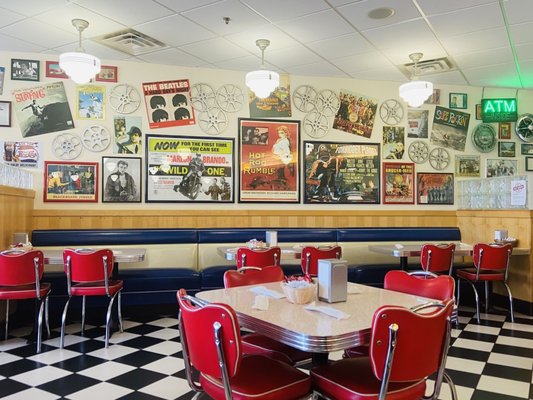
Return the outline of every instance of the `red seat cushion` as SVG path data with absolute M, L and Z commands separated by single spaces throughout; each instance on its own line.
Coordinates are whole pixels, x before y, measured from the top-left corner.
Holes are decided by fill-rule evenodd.
M 239 371 L 231 380 L 232 393 L 234 400 L 246 400 L 250 399 L 259 400 L 285 400 L 298 399 L 303 397 L 310 392 L 311 380 L 307 374 L 285 363 L 266 357 L 259 355 L 248 355 L 243 356 Z M 208 395 L 216 400 L 225 398 L 223 386 L 221 380 L 201 374 L 200 381 L 202 387 Z
M 85 282 L 73 284 L 71 288 L 71 294 L 75 296 L 99 296 L 106 295 L 106 293 L 104 281 L 100 281 L 96 282 Z M 123 285 L 123 281 L 119 280 L 115 281 L 109 281 L 109 294 L 112 296 L 117 292 L 122 289 Z
M 479 276 L 478 280 L 483 281 L 503 281 L 505 277 L 503 270 L 481 270 Z M 464 279 L 472 281 L 476 281 L 476 274 L 477 270 L 474 268 L 466 268 L 457 271 L 457 276 Z
M 311 353 L 305 352 L 279 342 L 261 334 L 252 333 L 242 336 L 242 346 L 244 354 L 261 354 L 287 363 L 292 365 L 294 364 L 311 358 Z
M 28 284 L 30 285 L 0 287 L 0 299 L 4 300 L 11 299 L 16 300 L 36 298 L 35 284 Z M 51 283 L 41 283 L 40 288 L 40 294 L 41 298 L 45 296 L 51 289 Z
M 356 358 L 348 358 L 337 361 L 330 364 L 311 369 L 311 378 L 313 386 L 323 394 L 331 398 L 357 400 L 365 400 L 378 399 L 381 382 L 374 376 L 369 357 L 358 357 Z M 408 400 L 421 399 L 425 393 L 426 385 L 425 380 L 412 382 L 390 382 L 388 389 L 387 400 Z M 416 355 L 413 353 L 413 361 Z

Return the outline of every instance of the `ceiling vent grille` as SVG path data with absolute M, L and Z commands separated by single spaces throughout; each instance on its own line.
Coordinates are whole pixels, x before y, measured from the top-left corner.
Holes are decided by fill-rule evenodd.
M 426 60 L 417 62 L 417 76 L 423 76 L 427 75 L 438 74 L 451 71 L 456 70 L 456 67 L 452 61 L 445 57 L 436 59 Z M 409 64 L 400 65 L 399 68 L 406 77 L 410 79 L 414 76 L 414 63 L 407 63 Z
M 132 29 L 125 29 L 119 31 L 99 36 L 92 39 L 97 42 L 106 46 L 133 56 L 141 55 L 168 47 L 165 44 L 149 36 Z

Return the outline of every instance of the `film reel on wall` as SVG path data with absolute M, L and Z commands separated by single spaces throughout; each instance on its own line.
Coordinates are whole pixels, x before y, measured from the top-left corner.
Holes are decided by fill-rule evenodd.
M 114 86 L 110 92 L 109 97 L 109 103 L 112 108 L 117 112 L 121 114 L 130 114 L 136 111 L 139 107 L 141 102 L 141 98 L 139 93 L 136 88 L 130 85 L 126 84 L 120 84 Z

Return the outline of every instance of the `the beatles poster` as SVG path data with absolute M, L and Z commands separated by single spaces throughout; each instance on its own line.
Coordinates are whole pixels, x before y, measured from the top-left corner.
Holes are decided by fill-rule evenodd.
M 300 185 L 299 170 L 300 163 L 299 148 L 300 125 L 299 121 L 246 119 L 239 118 L 239 156 L 240 174 L 239 179 L 240 187 L 239 202 L 266 202 L 299 203 L 300 199 L 299 190 Z
M 263 99 L 256 97 L 253 91 L 249 90 L 249 105 L 250 117 L 255 118 L 278 118 L 291 117 L 292 113 L 291 111 L 290 92 L 290 80 L 288 75 L 282 74 L 280 77 L 280 85 L 271 93 L 269 97 Z
M 435 112 L 433 120 L 433 125 L 430 140 L 432 144 L 449 148 L 460 151 L 464 151 L 469 124 L 470 114 L 452 109 L 436 106 Z
M 22 136 L 26 137 L 75 128 L 64 87 L 63 82 L 56 82 L 40 86 L 29 88 L 17 89 L 12 92 L 14 110 L 18 120 Z
M 48 202 L 98 202 L 98 163 L 80 162 L 57 162 L 45 161 L 44 188 L 44 196 L 43 201 Z
M 146 202 L 234 202 L 234 139 L 163 136 L 159 135 L 146 135 Z
M 414 204 L 415 200 L 415 189 L 414 172 L 415 168 L 414 163 L 401 163 L 385 162 L 382 167 L 383 169 L 383 183 L 384 187 L 383 196 L 383 204 Z
M 377 106 L 377 100 L 369 97 L 344 90 L 340 91 L 340 106 L 334 119 L 333 128 L 336 129 L 368 138 L 371 137 Z
M 190 97 L 189 93 L 190 87 L 188 78 L 179 80 L 143 83 L 143 90 L 149 124 L 151 129 L 195 124 L 195 119 L 194 110 L 189 102 Z
M 304 142 L 305 156 L 305 203 L 343 203 L 380 204 L 380 144 L 323 142 L 314 141 L 312 142 Z

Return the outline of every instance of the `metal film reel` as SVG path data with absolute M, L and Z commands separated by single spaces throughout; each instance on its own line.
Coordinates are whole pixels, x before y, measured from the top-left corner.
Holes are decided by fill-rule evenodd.
M 381 105 L 379 111 L 380 117 L 385 124 L 391 125 L 395 125 L 399 124 L 402 120 L 404 115 L 404 109 L 402 105 L 397 100 L 393 99 L 386 99 Z
M 337 94 L 333 91 L 329 89 L 325 89 L 318 94 L 315 106 L 318 111 L 323 114 L 327 116 L 334 116 L 337 112 L 340 106 L 340 100 Z
M 525 142 L 529 142 L 533 141 L 533 114 L 526 113 L 519 116 L 515 126 L 515 131 L 518 136 L 521 140 Z
M 298 110 L 306 113 L 312 111 L 315 107 L 315 105 L 318 93 L 314 87 L 306 85 L 302 85 L 298 87 L 293 91 L 292 101 L 294 105 Z
M 132 113 L 137 110 L 141 102 L 141 98 L 136 88 L 130 85 L 126 84 L 121 84 L 114 86 L 110 93 L 109 98 L 109 102 L 112 108 L 117 112 L 121 114 L 128 114 Z
M 81 153 L 83 147 L 81 141 L 79 137 L 75 135 L 67 133 L 63 133 L 56 136 L 52 143 L 52 148 L 55 156 L 63 160 L 72 160 L 78 157 Z
M 216 101 L 219 107 L 224 111 L 233 113 L 239 111 L 242 107 L 244 103 L 245 98 L 241 88 L 235 85 L 231 84 L 227 84 L 222 86 L 217 90 L 216 95 Z
M 413 162 L 418 164 L 423 163 L 427 161 L 429 157 L 429 146 L 425 142 L 421 141 L 415 141 L 410 144 L 408 149 L 408 153 L 409 157 Z
M 96 152 L 100 152 L 105 150 L 109 146 L 111 141 L 111 137 L 108 131 L 105 127 L 95 125 L 89 127 L 83 132 L 82 139 L 82 143 L 85 148 L 91 151 Z
M 308 135 L 314 138 L 319 138 L 325 136 L 329 130 L 329 123 L 328 119 L 325 115 L 321 113 L 316 111 L 311 112 L 306 114 L 304 118 L 303 123 L 304 129 Z
M 222 110 L 217 107 L 212 107 L 205 111 L 199 112 L 198 123 L 202 131 L 210 135 L 218 135 L 226 129 L 228 125 L 228 119 L 226 113 Z
M 432 167 L 436 170 L 443 170 L 449 165 L 450 161 L 450 156 L 448 152 L 444 147 L 438 147 L 434 149 L 429 153 L 429 162 Z
M 198 83 L 190 86 L 190 92 L 191 104 L 193 108 L 199 111 L 206 111 L 210 108 L 216 106 L 215 92 L 209 84 L 205 83 Z

